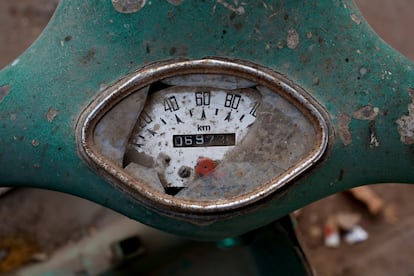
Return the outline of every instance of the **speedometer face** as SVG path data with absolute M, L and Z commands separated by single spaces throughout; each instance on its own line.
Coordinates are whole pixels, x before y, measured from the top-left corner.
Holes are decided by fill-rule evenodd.
M 261 102 L 261 96 L 256 90 L 248 87 L 240 88 L 235 84 L 228 89 L 205 87 L 171 86 L 150 94 L 145 108 L 138 119 L 136 126 L 133 130 L 124 163 L 128 164 L 132 162 L 151 168 L 155 167 L 161 183 L 168 194 L 175 194 L 183 188 L 188 187 L 195 179 L 209 174 L 219 165 L 225 154 L 243 140 L 249 129 L 255 122 L 257 110 Z
M 321 107 L 303 90 L 286 80 L 283 76 L 264 68 L 214 59 L 186 61 L 151 66 L 135 73 L 106 90 L 88 107 L 79 123 L 79 138 L 80 152 L 93 167 L 123 189 L 136 197 L 139 202 L 158 211 L 179 216 L 189 213 L 193 216 L 206 213 L 210 214 L 230 211 L 258 202 L 292 181 L 319 160 L 327 147 L 328 128 Z

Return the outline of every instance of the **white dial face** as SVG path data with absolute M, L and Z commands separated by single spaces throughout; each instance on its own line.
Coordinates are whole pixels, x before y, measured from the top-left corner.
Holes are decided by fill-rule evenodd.
M 191 183 L 196 179 L 211 173 L 223 158 L 226 153 L 242 141 L 249 129 L 255 123 L 257 110 L 260 105 L 261 95 L 254 89 L 250 87 L 230 89 L 208 87 L 180 86 L 169 86 L 150 94 L 146 105 L 140 116 L 131 136 L 126 157 L 124 161 L 125 165 L 132 162 L 155 169 L 162 185 L 168 194 L 174 194 Z M 247 82 L 246 86 L 252 84 Z

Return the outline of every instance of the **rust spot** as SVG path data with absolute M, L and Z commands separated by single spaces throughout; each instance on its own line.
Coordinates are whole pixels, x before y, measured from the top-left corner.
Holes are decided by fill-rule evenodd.
M 171 47 L 169 51 L 170 56 L 171 55 L 174 55 L 175 54 L 177 50 L 176 47 Z
M 96 52 L 96 49 L 92 48 L 93 49 L 90 49 L 86 55 L 85 55 L 83 59 L 83 63 L 86 64 L 90 62 L 95 56 Z
M 300 57 L 300 61 L 303 63 L 307 63 L 311 60 L 310 56 L 306 55 L 307 54 L 302 54 Z
M 12 271 L 18 268 L 32 260 L 34 254 L 39 252 L 39 246 L 34 242 L 27 238 L 23 237 L 15 236 L 17 237 L 0 237 L 0 273 L 7 273 Z
M 325 40 L 321 37 L 318 38 L 318 43 L 321 45 L 325 43 Z
M 243 25 L 242 23 L 238 22 L 239 23 L 235 23 L 234 26 L 236 30 L 238 30 L 242 29 Z
M 350 145 L 352 142 L 352 135 L 349 129 L 349 125 L 351 121 L 352 118 L 346 114 L 344 113 L 340 113 L 338 117 L 337 127 L 339 136 L 345 146 Z
M 4 86 L 0 86 L 0 104 L 4 99 L 10 92 L 10 85 L 2 85 Z
M 362 107 L 356 111 L 353 115 L 354 118 L 360 120 L 371 120 L 369 121 L 375 120 L 379 113 L 379 108 L 371 106 L 372 105 L 368 105 L 363 107 Z

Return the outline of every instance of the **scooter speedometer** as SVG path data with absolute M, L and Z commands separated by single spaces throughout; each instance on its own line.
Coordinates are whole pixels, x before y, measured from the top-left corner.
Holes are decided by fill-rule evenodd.
M 134 195 L 142 204 L 168 214 L 201 216 L 227 213 L 258 203 L 298 177 L 322 157 L 327 147 L 329 134 L 328 121 L 322 108 L 301 88 L 275 72 L 248 63 L 217 59 L 197 60 L 164 63 L 146 67 L 127 77 L 105 91 L 86 109 L 78 125 L 79 148 L 86 161 L 118 186 Z

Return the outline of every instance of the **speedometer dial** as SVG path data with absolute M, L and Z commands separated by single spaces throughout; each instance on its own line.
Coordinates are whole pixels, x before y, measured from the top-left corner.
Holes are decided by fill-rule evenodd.
M 90 165 L 116 185 L 133 195 L 139 203 L 160 212 L 180 217 L 214 219 L 224 212 L 228 213 L 259 202 L 282 187 L 290 183 L 322 157 L 328 144 L 329 130 L 324 111 L 304 90 L 288 81 L 281 75 L 259 66 L 214 59 L 165 63 L 145 68 L 127 77 L 102 93 L 84 112 L 78 126 L 80 151 Z
M 196 178 L 204 176 L 212 172 L 223 158 L 225 154 L 243 140 L 250 127 L 255 123 L 256 113 L 261 101 L 261 96 L 256 90 L 248 87 L 238 89 L 235 83 L 232 89 L 205 87 L 172 86 L 160 90 L 149 95 L 148 103 L 138 119 L 130 140 L 124 162 L 126 166 L 132 162 L 145 166 L 155 168 L 161 183 L 167 193 L 174 195 L 182 189 L 189 186 Z

